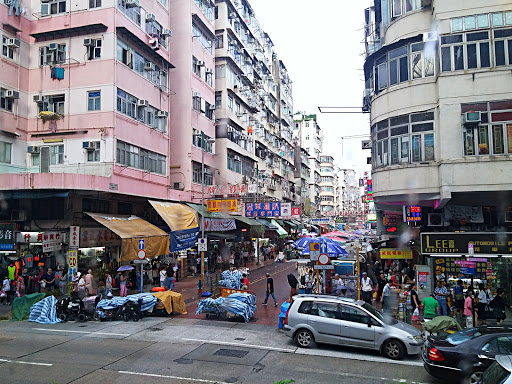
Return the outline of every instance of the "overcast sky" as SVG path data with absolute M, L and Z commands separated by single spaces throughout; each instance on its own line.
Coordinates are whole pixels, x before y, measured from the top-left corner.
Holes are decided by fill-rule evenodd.
M 348 107 L 361 107 L 364 87 L 363 62 L 364 46 L 363 42 L 364 10 L 370 4 L 370 0 L 359 0 L 352 2 L 345 0 L 249 0 L 261 25 L 270 36 L 279 59 L 283 61 L 288 70 L 293 83 L 294 112 L 303 111 L 309 114 L 317 114 L 318 122 L 324 133 L 324 153 L 334 156 L 337 164 L 343 168 L 354 168 L 360 173 L 371 170 L 366 164 L 366 158 L 371 155 L 370 150 L 361 150 L 361 139 L 344 139 L 343 150 L 341 136 L 369 134 L 369 114 L 321 114 L 317 106 Z

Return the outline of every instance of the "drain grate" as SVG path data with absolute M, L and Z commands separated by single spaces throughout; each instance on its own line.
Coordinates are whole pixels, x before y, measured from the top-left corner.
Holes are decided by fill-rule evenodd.
M 233 340 L 240 341 L 245 341 L 245 338 L 236 338 Z
M 242 358 L 246 356 L 249 352 L 249 351 L 230 349 L 218 349 L 213 355 L 221 356 L 225 357 L 229 357 Z

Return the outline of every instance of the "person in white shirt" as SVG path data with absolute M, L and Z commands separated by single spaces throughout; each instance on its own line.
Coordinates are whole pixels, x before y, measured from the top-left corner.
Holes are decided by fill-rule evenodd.
M 372 300 L 373 284 L 372 280 L 367 276 L 367 272 L 363 272 L 363 276 L 361 280 L 361 284 L 362 298 L 366 303 L 371 304 L 372 304 Z
M 7 305 L 11 304 L 11 290 L 10 281 L 8 276 L 5 276 L 5 279 L 3 280 L 2 287 L 2 291 L 5 295 L 4 297 L 2 294 L 1 300 L 0 302 L 4 302 L 4 298 L 7 301 L 3 304 Z
M 175 281 L 176 283 L 178 280 L 178 264 L 176 264 L 178 263 L 174 264 L 173 269 Z
M 159 276 L 160 274 L 160 286 L 163 287 L 165 286 L 167 278 L 167 267 L 165 267 L 160 271 Z

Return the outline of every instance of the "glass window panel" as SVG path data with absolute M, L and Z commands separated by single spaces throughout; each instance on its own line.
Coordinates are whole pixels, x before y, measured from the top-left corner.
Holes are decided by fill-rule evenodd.
M 413 43 L 415 44 L 411 44 L 411 52 L 422 52 L 424 44 L 422 43 Z
M 405 57 L 400 58 L 400 82 L 408 81 L 408 60 L 407 56 Z
M 453 48 L 454 62 L 455 66 L 455 70 L 463 70 L 464 68 L 464 53 L 463 46 L 454 46 Z
M 512 40 L 508 40 L 510 41 L 507 41 L 508 51 L 508 64 L 511 65 L 512 65 Z
M 489 33 L 487 32 L 473 32 L 475 33 L 470 33 L 466 34 L 466 39 L 468 42 L 472 41 L 485 40 L 489 39 Z
M 466 156 L 470 156 L 475 155 L 474 142 L 474 137 L 473 128 L 464 128 L 463 134 L 464 146 L 464 155 Z
M 459 35 L 454 35 L 442 36 L 441 39 L 441 44 L 443 45 L 448 44 L 452 44 L 459 43 L 463 42 L 463 35 L 461 34 L 457 34 Z
M 394 50 L 390 51 L 388 55 L 389 55 L 389 59 L 391 59 L 396 58 L 400 56 L 407 55 L 408 51 L 408 46 L 406 45 L 404 46 Z
M 504 26 L 503 18 L 503 14 L 501 13 L 494 13 L 496 14 L 492 14 L 492 23 L 494 27 Z
M 424 54 L 425 78 L 426 77 L 434 76 L 435 60 L 435 51 L 432 50 L 432 52 L 427 52 L 427 50 Z
M 476 29 L 476 20 L 475 16 L 469 16 L 464 18 L 464 26 L 466 30 Z
M 512 25 L 512 12 L 509 12 L 505 13 L 505 24 L 508 25 Z
M 403 126 L 405 127 L 392 128 L 391 131 L 391 136 L 397 136 L 401 135 L 406 134 L 408 133 L 409 127 L 407 126 Z
M 378 86 L 379 90 L 385 89 L 387 86 L 387 66 L 386 64 L 382 64 L 378 66 Z
M 422 59 L 422 55 L 421 53 L 411 54 L 412 68 L 412 78 L 414 79 L 421 78 L 423 69 L 422 68 L 423 63 Z
M 495 56 L 496 66 L 502 66 L 506 64 L 505 61 L 505 42 L 503 41 L 495 41 Z
M 402 0 L 393 0 L 393 17 L 396 17 L 402 15 Z
M 490 43 L 486 42 L 488 43 L 480 43 L 480 67 L 483 68 L 489 68 L 490 66 Z
M 388 165 L 388 141 L 386 140 L 384 141 L 383 142 L 383 165 Z
M 411 114 L 411 122 L 418 122 L 425 121 L 434 120 L 434 112 L 425 112 L 421 113 Z
M 424 123 L 422 124 L 416 124 L 412 126 L 412 131 L 413 133 L 427 131 L 434 130 L 434 124 L 432 123 Z
M 409 122 L 409 115 L 404 115 L 400 116 L 394 117 L 390 119 L 390 126 L 396 126 L 406 124 L 410 123 Z
M 489 154 L 489 142 L 488 127 L 484 126 L 486 127 L 478 127 L 478 149 L 479 155 L 485 155 Z
M 89 98 L 88 101 L 88 110 L 90 111 L 94 110 L 94 100 L 93 98 Z
M 435 159 L 434 150 L 434 135 L 432 134 L 428 134 L 424 135 L 424 144 L 425 150 L 424 148 L 425 154 L 425 161 L 432 161 Z
M 451 71 L 451 60 L 450 47 L 443 47 L 441 50 L 441 56 L 442 64 L 441 62 L 442 67 L 442 71 Z
M 401 145 L 400 148 L 400 162 L 403 163 L 408 163 L 409 159 L 409 137 L 404 137 L 400 138 L 400 140 Z
M 422 160 L 421 151 L 421 137 L 420 135 L 416 135 L 412 137 L 412 161 L 414 162 L 418 162 Z
M 489 26 L 489 18 L 487 14 L 477 15 L 477 22 L 478 28 L 488 28 Z
M 468 67 L 469 69 L 473 68 L 477 68 L 477 51 L 476 44 L 468 44 L 467 47 L 467 53 Z
M 463 19 L 461 18 L 454 18 L 451 20 L 452 28 L 452 32 L 461 31 L 463 30 Z
M 398 147 L 399 139 L 397 138 L 393 138 L 395 139 L 391 139 L 391 164 L 398 164 L 399 162 L 399 145 Z
M 506 127 L 507 145 L 509 154 L 512 154 L 512 124 L 508 124 Z
M 508 28 L 509 29 L 503 29 L 495 30 L 494 33 L 494 37 L 497 38 L 502 38 L 511 37 L 512 35 L 512 29 Z
M 389 64 L 389 77 L 390 85 L 393 85 L 398 83 L 398 61 L 396 60 L 391 60 Z
M 505 150 L 504 146 L 503 129 L 502 125 L 493 125 L 492 131 L 493 139 L 493 153 L 496 154 L 503 154 Z

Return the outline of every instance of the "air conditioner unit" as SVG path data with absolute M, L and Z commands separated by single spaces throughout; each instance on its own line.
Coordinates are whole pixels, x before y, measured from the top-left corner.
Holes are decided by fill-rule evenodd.
M 14 90 L 6 90 L 5 93 L 5 97 L 8 99 L 19 99 L 19 92 Z
M 145 107 L 149 106 L 149 104 L 148 100 L 139 99 L 137 102 L 137 106 L 140 107 Z
M 48 50 L 52 51 L 57 50 L 57 44 L 55 43 L 50 43 L 48 47 Z
M 201 96 L 200 92 L 192 92 L 193 99 L 194 98 L 201 98 Z
M 144 68 L 142 68 L 146 71 L 155 71 L 156 69 L 155 64 L 154 64 L 150 62 L 145 62 L 144 64 Z
M 8 38 L 10 39 L 7 39 L 6 45 L 12 47 L 19 48 L 20 46 L 20 40 L 18 39 L 12 38 Z
M 234 160 L 237 161 L 241 161 L 241 160 L 240 156 L 234 156 Z
M 146 17 L 145 20 L 148 21 L 152 21 L 156 20 L 156 18 L 154 14 L 150 13 L 146 13 Z
M 167 111 L 158 111 L 157 113 L 157 117 L 160 118 L 167 118 L 169 114 Z
M 34 146 L 28 146 L 27 151 L 30 154 L 36 154 L 40 153 L 40 147 Z
M 43 101 L 43 96 L 41 95 L 34 95 L 33 97 L 33 101 L 37 103 L 42 103 Z
M 168 37 L 172 36 L 172 31 L 170 29 L 164 28 L 162 31 L 162 35 L 165 36 L 170 36 Z
M 206 74 L 212 74 L 213 72 L 213 70 L 211 68 L 207 68 L 205 71 Z
M 444 221 L 443 214 L 441 213 L 429 213 L 428 216 L 428 226 L 433 226 L 431 227 L 440 226 L 444 226 Z
M 148 42 L 148 43 L 153 50 L 158 50 L 160 46 L 160 44 L 157 38 L 150 38 Z
M 91 46 L 95 46 L 95 40 L 93 39 L 84 39 L 84 46 L 90 47 Z
M 125 6 L 126 8 L 130 8 L 139 6 L 139 0 L 125 0 Z
M 464 113 L 464 125 L 478 125 L 481 121 L 481 112 L 477 111 L 470 111 Z
M 83 142 L 82 144 L 83 148 L 89 150 L 87 151 L 92 151 L 96 149 L 99 149 L 100 145 L 100 142 Z
M 216 109 L 215 105 L 209 105 L 208 109 L 211 110 L 215 110 Z
M 198 61 L 197 61 L 196 65 L 200 67 L 205 66 L 205 62 L 200 60 Z
M 184 183 L 182 182 L 174 182 L 173 187 L 174 189 L 179 190 L 184 190 Z
M 229 14 L 229 18 L 232 19 L 237 18 L 238 16 L 236 12 L 230 12 Z
M 236 113 L 236 116 L 239 118 L 243 117 L 243 113 Z

